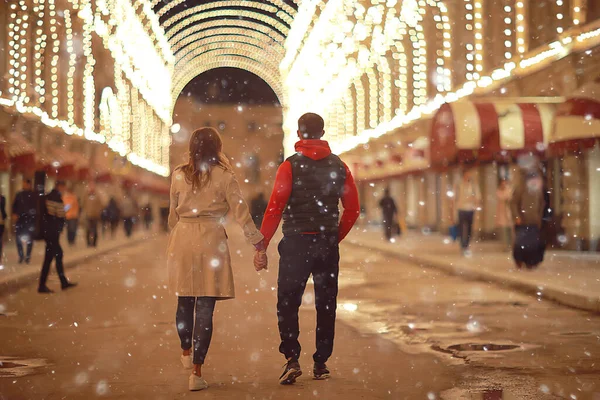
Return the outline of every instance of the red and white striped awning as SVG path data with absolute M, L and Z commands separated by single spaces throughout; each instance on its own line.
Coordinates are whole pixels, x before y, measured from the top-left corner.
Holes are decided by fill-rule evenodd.
M 600 138 L 600 77 L 594 81 L 584 85 L 575 92 L 562 104 L 558 107 L 550 140 L 550 147 L 552 152 L 573 151 L 593 147 Z
M 558 102 L 543 102 L 535 103 L 496 101 L 492 102 L 478 102 L 463 101 L 442 105 L 433 118 L 430 139 L 430 154 L 432 166 L 442 167 L 461 162 L 486 161 L 505 158 L 511 154 L 528 152 L 543 153 L 549 140 L 554 112 Z
M 23 156 L 32 155 L 36 153 L 35 149 L 31 143 L 21 135 L 13 131 L 10 135 L 8 143 L 8 154 L 11 159 Z

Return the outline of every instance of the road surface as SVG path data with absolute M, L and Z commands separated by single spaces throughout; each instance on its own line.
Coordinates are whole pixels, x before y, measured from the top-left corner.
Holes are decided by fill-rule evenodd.
M 187 373 L 179 365 L 179 343 L 174 324 L 175 300 L 167 291 L 164 252 L 167 237 L 160 235 L 147 242 L 92 260 L 68 272 L 71 279 L 81 284 L 75 290 L 40 296 L 33 285 L 0 297 L 0 399 L 171 399 L 194 398 L 219 399 L 545 399 L 600 399 L 600 317 L 485 284 L 400 262 L 348 244 L 343 245 L 336 345 L 333 358 L 329 362 L 334 377 L 328 381 L 313 381 L 310 377 L 314 344 L 314 310 L 312 290 L 307 290 L 301 315 L 304 375 L 294 387 L 281 387 L 276 383 L 285 359 L 279 354 L 275 311 L 277 258 L 273 248 L 270 253 L 270 272 L 257 274 L 251 266 L 252 250 L 231 227 L 231 249 L 236 277 L 237 299 L 217 303 L 213 340 L 203 372 L 211 387 L 205 392 L 188 392 Z M 58 279 L 53 275 L 49 285 L 58 289 Z

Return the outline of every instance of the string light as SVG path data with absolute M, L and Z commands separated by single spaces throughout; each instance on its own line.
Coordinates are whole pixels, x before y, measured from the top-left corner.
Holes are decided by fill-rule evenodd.
M 524 2 L 526 0 L 516 0 L 516 31 L 517 47 L 517 51 L 521 57 L 526 51 L 528 47 L 527 37 L 528 33 L 526 26 L 526 18 Z
M 69 54 L 69 58 L 68 62 L 69 66 L 67 74 L 67 85 L 66 89 L 67 95 L 67 119 L 70 124 L 74 124 L 75 117 L 74 116 L 74 80 L 75 68 L 77 56 L 73 47 L 73 36 L 72 23 L 70 11 L 67 9 L 63 11 L 65 23 L 66 39 L 66 49 Z

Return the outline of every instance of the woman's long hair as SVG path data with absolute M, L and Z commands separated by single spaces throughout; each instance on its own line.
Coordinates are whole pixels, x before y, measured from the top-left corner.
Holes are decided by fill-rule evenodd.
M 185 176 L 187 182 L 195 189 L 199 189 L 210 183 L 211 175 L 211 171 L 214 166 L 218 166 L 226 170 L 231 171 L 231 167 L 226 157 L 222 152 L 222 140 L 217 130 L 211 127 L 203 127 L 194 131 L 191 136 L 189 143 L 189 158 L 188 163 L 180 167 Z

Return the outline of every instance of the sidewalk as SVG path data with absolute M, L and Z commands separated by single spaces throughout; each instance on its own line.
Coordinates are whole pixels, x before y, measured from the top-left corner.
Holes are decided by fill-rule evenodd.
M 135 230 L 131 238 L 126 238 L 121 226 L 114 239 L 107 231 L 105 238 L 99 231 L 98 244 L 97 248 L 88 248 L 86 244 L 85 229 L 79 228 L 75 247 L 68 246 L 65 233 L 61 238 L 61 243 L 64 253 L 64 265 L 66 270 L 76 266 L 89 258 L 109 253 L 120 248 L 136 244 L 158 233 L 154 230 L 145 231 L 140 228 Z M 14 237 L 4 243 L 4 252 L 0 266 L 0 294 L 19 288 L 38 279 L 43 261 L 45 250 L 45 241 L 35 241 L 30 264 L 18 264 L 18 254 Z M 50 276 L 56 276 L 54 261 L 51 267 Z
M 412 231 L 397 238 L 395 243 L 390 243 L 385 240 L 381 229 L 361 227 L 353 230 L 347 240 L 351 244 L 376 250 L 397 258 L 428 267 L 434 267 L 455 275 L 459 275 L 471 279 L 489 282 L 509 287 L 572 307 L 600 313 L 600 255 L 567 251 L 551 250 L 546 251 L 545 259 L 538 269 L 532 271 L 515 269 L 511 253 L 502 250 L 500 245 L 496 242 L 473 243 L 471 248 L 473 255 L 468 258 L 461 256 L 458 244 L 437 233 L 427 235 Z

